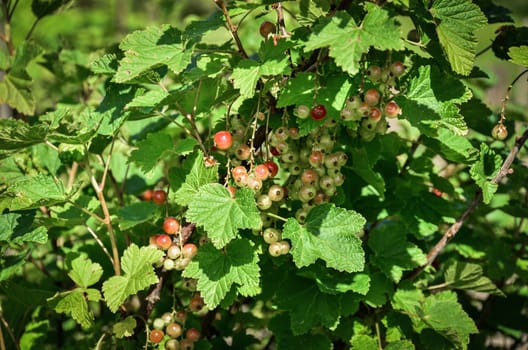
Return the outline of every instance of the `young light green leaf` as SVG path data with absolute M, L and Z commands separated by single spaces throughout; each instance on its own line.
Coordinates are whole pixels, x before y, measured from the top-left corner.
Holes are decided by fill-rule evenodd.
M 218 166 L 206 167 L 204 160 L 204 156 L 201 151 L 197 151 L 190 157 L 185 160 L 182 167 L 174 167 L 169 170 L 169 182 L 174 192 L 174 201 L 183 206 L 187 206 L 196 195 L 200 187 L 209 183 L 217 182 L 218 178 Z
M 121 42 L 120 47 L 125 52 L 125 56 L 119 63 L 119 67 L 114 78 L 116 82 L 121 83 L 129 81 L 150 70 L 162 65 L 167 65 L 170 70 L 177 74 L 184 70 L 191 61 L 191 50 L 186 49 L 181 37 L 181 32 L 169 25 L 162 25 L 160 26 L 151 26 L 144 30 L 137 31 L 129 35 Z
M 368 12 L 363 21 L 360 25 L 356 24 L 353 18 L 345 12 L 339 12 L 335 15 L 315 26 L 305 48 L 308 52 L 323 47 L 329 47 L 329 55 L 334 58 L 337 65 L 343 68 L 343 70 L 351 74 L 356 74 L 360 68 L 360 62 L 362 55 L 368 52 L 371 47 L 381 50 L 403 50 L 403 42 L 400 37 L 400 30 L 398 25 L 394 19 L 390 18 L 387 11 L 373 4 L 369 3 L 365 6 Z
M 146 201 L 134 203 L 120 209 L 118 213 L 119 221 L 119 226 L 121 230 L 126 230 L 131 228 L 139 224 L 150 221 L 152 222 L 156 220 L 161 216 L 160 207 L 154 203 Z
M 89 308 L 85 294 L 86 294 L 91 301 L 98 301 L 100 298 L 100 292 L 95 289 L 90 289 L 86 290 L 81 288 L 77 288 L 72 291 L 58 293 L 48 300 L 48 304 L 57 312 L 66 314 L 70 316 L 85 329 L 89 328 L 93 325 L 94 315 L 92 311 Z
M 183 273 L 183 277 L 194 278 L 198 280 L 197 287 L 206 304 L 212 309 L 219 305 L 231 289 L 235 288 L 237 292 L 244 296 L 253 296 L 258 294 L 260 290 L 260 269 L 258 265 L 259 258 L 253 243 L 246 239 L 238 239 L 233 241 L 222 250 L 218 250 L 210 244 L 201 246 L 197 254 L 192 260 Z
M 527 44 L 519 47 L 510 47 L 508 54 L 509 55 L 511 59 L 510 60 L 512 63 L 528 67 L 528 48 Z
M 351 349 L 356 350 L 374 350 L 379 349 L 378 344 L 378 342 L 376 337 L 363 334 L 354 334 L 350 341 L 351 345 Z
M 136 320 L 135 320 L 134 316 L 128 316 L 122 321 L 118 322 L 113 325 L 113 334 L 114 334 L 116 338 L 121 339 L 125 337 L 129 337 L 133 335 L 134 333 L 134 329 L 136 328 L 137 324 Z
M 457 289 L 470 290 L 494 294 L 504 296 L 504 293 L 499 289 L 496 286 L 491 280 L 483 275 L 483 271 L 481 266 L 477 264 L 456 261 L 447 268 L 444 275 L 445 281 L 444 285 L 452 289 Z
M 158 278 L 154 271 L 153 264 L 158 261 L 163 256 L 163 252 L 154 248 L 146 246 L 140 248 L 136 245 L 132 244 L 124 252 L 121 262 L 123 273 L 121 276 L 114 276 L 103 283 L 102 289 L 106 303 L 112 312 L 116 312 L 121 304 L 128 296 L 136 293 L 144 289 L 153 284 L 158 282 Z
M 372 263 L 377 266 L 390 278 L 395 282 L 399 282 L 405 270 L 411 270 L 426 263 L 427 259 L 425 255 L 420 248 L 406 239 L 406 228 L 398 224 L 387 224 L 378 227 L 374 230 L 370 232 L 369 236 L 368 245 L 374 252 L 372 259 Z
M 366 221 L 362 216 L 354 211 L 335 207 L 333 204 L 323 204 L 313 208 L 309 213 L 305 224 L 301 225 L 293 218 L 288 219 L 283 229 L 283 237 L 291 240 L 292 246 L 290 252 L 297 267 L 312 265 L 318 258 L 324 260 L 327 266 L 340 271 L 355 272 L 362 271 L 364 266 L 364 252 L 361 246 L 361 241 L 356 235 L 362 228 Z
M 18 179 L 7 188 L 7 190 L 0 195 L 0 212 L 7 208 L 11 210 L 31 209 L 38 208 L 42 206 L 49 206 L 65 202 L 66 200 L 66 194 L 62 183 L 50 176 L 42 174 L 32 177 L 29 176 Z
M 214 246 L 219 249 L 223 247 L 230 241 L 236 237 L 239 229 L 253 228 L 254 229 L 259 228 L 261 224 L 261 218 L 254 199 L 254 192 L 247 188 L 242 188 L 236 191 L 235 198 L 232 198 L 228 190 L 219 183 L 202 185 L 196 194 L 189 204 L 189 208 L 187 212 L 187 219 L 203 227 L 206 231 Z
M 434 1 L 430 11 L 434 18 L 438 20 L 436 31 L 441 44 L 447 56 L 453 70 L 458 73 L 464 75 L 468 75 L 471 71 L 473 67 L 478 41 L 474 33 L 478 29 L 487 24 L 487 19 L 478 6 L 470 0 L 440 0 Z
M 92 262 L 88 257 L 82 255 L 72 261 L 72 270 L 68 274 L 71 279 L 80 287 L 86 288 L 98 282 L 104 272 L 100 264 Z
M 173 148 L 172 138 L 168 135 L 162 132 L 148 134 L 146 139 L 138 142 L 137 147 L 131 154 L 129 161 L 137 164 L 143 171 L 147 172 L 151 171 L 165 154 Z
M 423 304 L 421 312 L 421 319 L 426 325 L 442 335 L 450 341 L 456 349 L 467 349 L 470 334 L 476 334 L 478 331 L 472 319 L 467 314 L 457 300 L 456 293 L 450 291 L 442 292 L 428 296 Z
M 30 78 L 25 79 L 8 74 L 4 76 L 0 82 L 0 104 L 6 103 L 7 104 L 21 113 L 27 115 L 32 115 L 35 111 L 35 101 L 32 94 L 31 89 L 32 84 Z
M 491 180 L 497 175 L 500 170 L 502 163 L 501 157 L 497 154 L 484 143 L 481 143 L 480 157 L 471 167 L 470 172 L 471 176 L 478 186 L 482 189 L 483 201 L 485 204 L 489 204 L 494 194 L 498 188 L 498 184 L 492 182 Z

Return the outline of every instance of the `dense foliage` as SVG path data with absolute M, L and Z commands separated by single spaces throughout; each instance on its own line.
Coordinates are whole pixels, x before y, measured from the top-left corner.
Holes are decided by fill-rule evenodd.
M 33 38 L 35 27 L 47 18 L 76 10 L 69 0 L 35 0 L 28 2 L 2 0 L 3 44 L 0 48 L 0 101 L 4 118 L 0 118 L 0 349 L 223 349 L 430 349 L 505 348 L 525 344 L 528 331 L 528 223 L 527 112 L 509 94 L 526 81 L 528 62 L 528 28 L 517 26 L 507 10 L 487 0 L 311 1 L 212 1 L 217 10 L 184 26 L 156 24 L 128 33 L 117 45 L 100 33 L 91 41 L 48 44 Z M 484 52 L 520 71 L 503 94 L 502 106 L 491 110 L 482 99 L 492 82 L 488 68 L 475 66 L 476 56 Z M 502 24 L 486 50 L 477 54 L 478 32 Z

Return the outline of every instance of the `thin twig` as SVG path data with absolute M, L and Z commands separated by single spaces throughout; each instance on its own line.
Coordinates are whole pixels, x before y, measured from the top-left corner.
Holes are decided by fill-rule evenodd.
M 281 2 L 277 2 L 273 7 L 274 7 L 277 13 L 277 19 L 281 33 L 282 37 L 289 37 L 290 35 L 286 29 L 283 10 Z
M 43 17 L 38 17 L 33 23 L 25 38 L 25 41 L 29 40 L 36 27 L 40 21 Z
M 512 82 L 509 86 L 505 95 L 503 99 L 502 98 L 500 117 L 499 123 L 503 123 L 506 119 L 505 113 L 506 111 L 506 106 L 509 100 L 509 96 L 514 84 L 525 74 L 528 73 L 528 69 L 526 69 L 518 75 L 517 76 Z
M 215 4 L 221 9 L 224 15 L 231 35 L 235 41 L 239 52 L 244 58 L 248 58 L 249 57 L 244 48 L 241 41 L 237 31 L 238 27 L 234 24 L 230 16 L 227 8 L 224 1 L 222 0 L 214 0 Z
M 482 201 L 483 197 L 482 192 L 479 190 L 476 194 L 473 200 L 463 214 L 458 218 L 456 222 L 449 227 L 442 237 L 437 243 L 429 252 L 427 256 L 427 263 L 411 273 L 409 278 L 413 279 L 423 271 L 428 265 L 432 264 L 439 254 L 444 249 L 448 242 L 454 238 L 467 219 Z M 498 173 L 491 181 L 492 183 L 497 184 L 505 177 L 512 172 L 511 166 L 519 151 L 521 149 L 528 138 L 528 129 L 526 129 L 522 136 L 517 139 L 512 149 L 504 161 Z
M 105 220 L 96 214 L 79 205 L 73 201 L 69 200 L 68 201 L 68 202 L 84 213 L 92 217 L 98 221 L 104 224 L 105 224 Z
M 0 318 L 12 341 L 16 349 L 16 350 L 20 350 L 20 347 L 15 335 L 9 326 L 8 322 L 7 321 L 4 317 L 3 312 L 0 311 Z
M 87 226 L 86 227 L 88 231 L 96 241 L 110 260 L 113 265 L 114 263 L 114 261 L 112 257 L 107 249 L 97 235 L 92 229 L 91 227 Z
M 71 167 L 72 168 L 68 169 L 68 175 L 67 190 L 69 191 L 72 189 L 78 169 L 79 165 L 77 162 L 73 162 Z

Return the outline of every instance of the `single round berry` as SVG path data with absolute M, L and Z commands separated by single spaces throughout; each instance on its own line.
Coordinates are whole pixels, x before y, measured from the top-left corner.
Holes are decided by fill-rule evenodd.
M 506 127 L 503 123 L 497 123 L 492 130 L 492 137 L 499 140 L 503 140 L 507 138 L 508 134 L 508 131 Z
M 299 129 L 295 127 L 290 127 L 288 131 L 289 133 L 289 137 L 294 140 L 296 140 L 300 138 Z
M 179 350 L 180 348 L 180 343 L 175 339 L 169 339 L 165 344 L 165 350 Z
M 298 118 L 302 119 L 306 119 L 310 114 L 310 109 L 308 106 L 304 105 L 298 105 L 295 110 L 294 113 Z
M 320 120 L 324 118 L 328 114 L 324 105 L 317 105 L 313 107 L 310 112 L 312 119 L 316 120 Z
M 382 71 L 380 67 L 376 65 L 373 65 L 369 67 L 367 71 L 367 75 L 370 80 L 370 81 L 375 82 L 379 81 Z
M 260 164 L 256 166 L 255 167 L 253 170 L 255 178 L 262 180 L 266 180 L 269 177 L 270 173 L 270 172 L 266 164 Z
M 370 109 L 369 117 L 370 117 L 372 121 L 377 122 L 381 120 L 382 114 L 381 110 L 379 108 L 375 107 L 374 107 Z
M 165 326 L 172 322 L 173 318 L 173 316 L 171 312 L 166 312 L 162 314 L 161 318 L 163 321 L 165 325 Z
M 285 192 L 283 187 L 279 185 L 273 185 L 269 188 L 268 193 L 268 195 L 271 200 L 275 202 L 281 201 L 284 198 Z
M 161 318 L 155 318 L 153 321 L 153 325 L 154 329 L 160 329 L 160 330 L 164 328 L 165 327 L 165 323 L 163 319 Z
M 171 259 L 165 259 L 163 265 L 164 270 L 168 270 L 166 271 L 173 270 L 175 267 L 175 261 Z
M 261 36 L 265 38 L 268 38 L 268 35 L 276 32 L 276 26 L 272 22 L 266 21 L 260 25 L 259 31 Z
M 164 220 L 163 225 L 163 229 L 166 233 L 170 235 L 175 234 L 180 231 L 180 221 L 177 219 L 173 217 L 168 217 Z
M 247 175 L 247 171 L 245 167 L 241 166 L 235 166 L 231 171 L 231 173 L 235 181 L 239 181 L 244 175 Z
M 192 259 L 197 253 L 198 249 L 196 245 L 192 243 L 186 243 L 182 248 L 182 254 L 184 258 Z
M 141 198 L 145 201 L 149 201 L 151 200 L 153 195 L 153 191 L 151 189 L 147 189 L 149 190 L 146 190 L 142 193 Z
M 315 170 L 311 169 L 306 169 L 301 175 L 301 181 L 303 184 L 307 184 L 311 185 L 315 184 L 318 180 L 319 176 L 317 172 Z
M 263 163 L 268 169 L 269 173 L 269 177 L 273 178 L 274 177 L 277 175 L 278 171 L 278 165 L 274 162 L 270 160 Z
M 256 192 L 260 190 L 261 189 L 263 185 L 262 180 L 255 177 L 249 177 L 247 181 L 247 187 L 251 189 Z
M 152 329 L 149 335 L 149 340 L 153 343 L 157 344 L 161 342 L 164 336 L 164 332 L 163 331 L 158 329 L 154 329 L 153 331 Z
M 391 64 L 390 69 L 391 73 L 394 77 L 398 77 L 402 75 L 403 74 L 405 70 L 405 66 L 402 62 L 396 61 Z
M 268 251 L 271 256 L 276 257 L 280 256 L 282 251 L 281 246 L 278 242 L 273 242 L 275 243 L 271 243 L 268 247 Z
M 251 155 L 251 151 L 249 146 L 245 144 L 241 144 L 236 148 L 235 153 L 236 158 L 240 160 L 245 160 L 249 159 L 250 155 Z
M 165 203 L 167 198 L 167 194 L 164 190 L 160 189 L 158 189 L 154 191 L 152 195 L 152 200 L 155 204 L 160 205 L 164 204 Z
M 232 145 L 233 143 L 233 139 L 232 134 L 228 131 L 218 131 L 214 136 L 214 143 L 218 150 L 225 150 L 229 149 Z
M 195 342 L 200 339 L 200 335 L 201 335 L 199 330 L 195 328 L 189 328 L 186 332 L 186 338 L 193 342 Z
M 156 244 L 159 248 L 163 250 L 167 250 L 172 244 L 172 240 L 168 235 L 164 234 L 158 234 L 156 238 Z
M 280 151 L 275 147 L 270 147 L 270 151 L 271 155 L 276 156 L 280 155 Z
M 259 195 L 256 202 L 257 206 L 260 210 L 265 210 L 269 209 L 272 205 L 273 203 L 270 197 L 266 194 L 262 194 L 260 195 Z
M 183 339 L 181 340 L 180 341 L 180 350 L 192 350 L 194 346 L 192 341 L 189 339 Z
M 364 97 L 364 102 L 368 104 L 370 106 L 374 106 L 378 104 L 380 100 L 380 95 L 379 91 L 373 88 L 366 91 Z
M 313 167 L 317 167 L 321 166 L 324 161 L 324 154 L 320 151 L 315 150 L 313 151 L 312 151 L 308 158 L 309 164 Z
M 193 312 L 197 312 L 201 310 L 204 306 L 204 301 L 202 297 L 198 294 L 196 294 L 189 302 L 189 309 Z
M 180 248 L 179 245 L 175 244 L 172 244 L 167 250 L 166 254 L 169 259 L 176 259 L 180 257 L 182 253 Z
M 290 244 L 289 242 L 285 240 L 282 240 L 278 242 L 278 243 L 280 247 L 280 251 L 281 255 L 284 255 L 289 253 L 290 249 Z
M 317 190 L 315 186 L 311 185 L 302 185 L 300 189 L 298 194 L 299 198 L 302 202 L 307 202 L 311 200 L 316 196 Z
M 398 104 L 394 101 L 390 101 L 385 105 L 384 110 L 385 115 L 389 118 L 394 118 L 401 114 L 401 109 Z
M 269 244 L 277 242 L 281 240 L 282 236 L 280 231 L 274 228 L 266 228 L 263 232 L 262 236 L 263 236 L 264 241 Z

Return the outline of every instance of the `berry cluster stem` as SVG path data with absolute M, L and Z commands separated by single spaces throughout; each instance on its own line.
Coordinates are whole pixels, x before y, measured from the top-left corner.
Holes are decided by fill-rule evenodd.
M 230 16 L 226 5 L 224 1 L 222 0 L 214 0 L 215 4 L 221 9 L 223 13 L 227 23 L 229 31 L 230 31 L 231 35 L 235 41 L 238 48 L 239 53 L 245 58 L 248 58 L 248 55 L 243 46 L 239 36 L 238 33 L 238 28 L 233 22 Z

